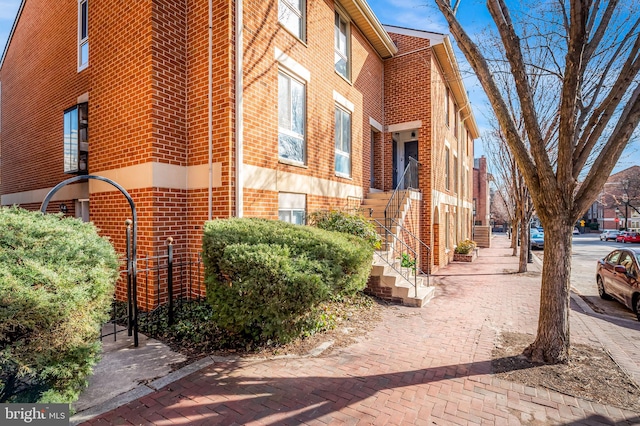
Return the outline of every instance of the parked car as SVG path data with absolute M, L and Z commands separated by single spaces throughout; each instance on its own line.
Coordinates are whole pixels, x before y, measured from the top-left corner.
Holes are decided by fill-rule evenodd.
M 624 249 L 614 250 L 605 257 L 598 261 L 596 275 L 597 286 L 600 297 L 604 299 L 615 299 L 634 311 L 640 322 L 640 249 Z
M 579 235 L 580 233 L 579 229 L 576 227 L 574 227 L 572 233 L 574 235 Z
M 623 242 L 626 243 L 640 243 L 640 233 L 636 232 L 627 232 L 623 238 Z
M 625 231 L 621 231 L 616 237 L 616 242 L 624 242 L 624 239 L 627 234 L 627 232 Z
M 532 249 L 543 249 L 544 247 L 544 233 L 533 229 L 530 230 L 531 245 Z
M 616 238 L 619 234 L 619 230 L 604 230 L 600 235 L 600 240 L 603 241 L 616 240 Z

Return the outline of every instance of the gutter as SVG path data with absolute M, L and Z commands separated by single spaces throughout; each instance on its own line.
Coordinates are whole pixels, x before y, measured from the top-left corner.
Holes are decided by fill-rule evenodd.
M 236 211 L 236 217 L 240 218 L 243 217 L 244 174 L 243 171 L 243 144 L 244 140 L 243 129 L 244 125 L 243 116 L 243 28 L 243 1 L 236 1 L 236 5 L 235 52 L 236 65 L 235 104 L 235 148 L 236 160 L 235 164 L 236 168 L 236 191 L 235 195 Z
M 212 221 L 212 207 L 213 171 L 213 158 L 212 149 L 213 139 L 212 94 L 213 89 L 212 72 L 212 55 L 213 33 L 212 0 L 208 0 L 208 93 L 207 97 L 208 105 L 208 175 L 208 220 Z

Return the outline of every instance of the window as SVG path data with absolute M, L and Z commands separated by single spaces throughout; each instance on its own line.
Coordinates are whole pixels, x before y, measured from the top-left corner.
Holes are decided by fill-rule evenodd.
M 448 191 L 450 188 L 450 151 L 449 147 L 445 147 L 445 187 Z
M 454 193 L 458 193 L 458 178 L 459 180 L 458 173 L 458 157 L 454 155 L 453 174 L 453 179 L 454 183 L 453 188 Z
M 283 72 L 279 72 L 278 89 L 278 102 L 279 158 L 285 160 L 301 164 L 305 164 L 305 107 L 306 99 L 305 86 L 302 82 Z
M 88 169 L 88 103 L 83 103 L 75 106 L 64 111 L 63 129 L 64 135 L 63 145 L 64 173 L 82 174 L 86 174 Z
M 447 208 L 447 210 L 445 213 L 445 248 L 448 250 L 450 247 L 450 234 L 451 230 L 450 225 L 450 215 Z
M 279 0 L 278 11 L 278 20 L 286 29 L 300 39 L 304 39 L 304 0 Z
M 350 177 L 351 173 L 351 114 L 345 110 L 336 106 L 335 111 L 335 172 L 339 175 Z
M 445 111 L 444 110 L 445 116 L 445 122 L 448 127 L 450 124 L 450 93 L 448 88 L 446 88 L 445 99 L 445 103 L 444 107 Z
M 454 103 L 454 107 L 453 111 L 454 115 L 454 135 L 456 138 L 456 140 L 459 136 L 459 118 L 458 107 L 456 103 Z
M 335 54 L 334 58 L 335 66 L 335 70 L 346 79 L 349 79 L 349 50 L 348 24 L 337 11 L 335 13 Z
M 76 199 L 75 213 L 75 217 L 77 218 L 81 218 L 83 222 L 89 222 L 89 199 L 78 199 L 77 201 Z
M 84 69 L 88 66 L 89 54 L 88 31 L 88 0 L 79 0 L 78 5 L 78 72 Z
M 278 193 L 278 215 L 280 220 L 290 223 L 302 225 L 306 223 L 306 198 L 305 194 L 291 193 Z

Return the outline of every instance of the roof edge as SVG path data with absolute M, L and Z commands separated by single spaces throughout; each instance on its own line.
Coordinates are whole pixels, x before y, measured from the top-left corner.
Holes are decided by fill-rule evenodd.
M 26 0 L 22 0 L 12 27 L 8 37 L 1 57 L 0 58 L 0 69 L 2 68 L 5 58 L 9 48 L 10 44 L 18 22 L 24 7 Z
M 366 0 L 340 0 L 340 3 L 344 5 L 350 3 L 352 4 L 361 15 L 360 17 L 353 17 L 359 25 L 361 23 L 357 21 L 363 20 L 360 22 L 367 24 L 374 32 L 382 44 L 383 48 L 376 48 L 379 55 L 384 59 L 394 56 L 398 50 L 391 38 L 384 28 L 375 14 L 368 4 Z M 375 46 L 377 43 L 371 43 Z
M 479 129 L 472 110 L 471 106 L 460 72 L 452 45 L 449 36 L 444 36 L 443 43 L 432 45 L 432 49 L 436 58 L 443 70 L 452 92 L 458 103 L 464 121 L 466 121 L 474 139 L 480 138 Z

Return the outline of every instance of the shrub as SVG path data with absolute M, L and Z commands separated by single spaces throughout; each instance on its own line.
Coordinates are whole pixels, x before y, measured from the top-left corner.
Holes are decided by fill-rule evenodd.
M 361 239 L 356 237 L 309 227 L 292 225 L 284 222 L 259 219 L 229 219 L 212 221 L 205 224 L 203 240 L 203 256 L 208 300 L 213 307 L 213 320 L 220 326 L 231 332 L 256 341 L 266 341 L 270 339 L 279 342 L 286 342 L 303 333 L 310 332 L 309 328 L 318 323 L 316 307 L 319 303 L 337 295 L 349 295 L 364 289 L 370 271 L 373 249 Z
M 473 241 L 469 239 L 465 239 L 465 240 L 458 242 L 458 243 L 454 251 L 457 254 L 468 254 L 473 250 L 476 248 L 477 244 Z
M 361 214 L 351 214 L 334 210 L 320 210 L 309 215 L 309 224 L 324 230 L 335 231 L 354 235 L 364 239 L 375 249 L 380 248 L 382 239 L 376 230 L 375 226 Z
M 106 239 L 99 237 L 93 226 L 71 218 L 64 218 L 59 215 L 45 215 L 16 208 L 0 208 L 0 349 L 0 402 L 71 402 L 76 399 L 99 355 L 100 345 L 98 340 L 100 324 L 107 319 L 115 281 L 118 275 L 118 262 L 114 249 Z

